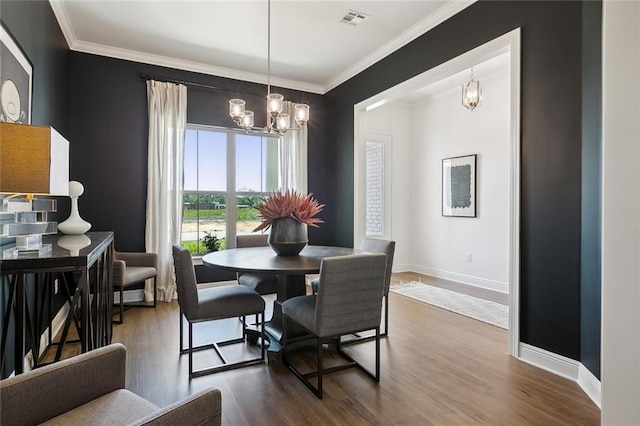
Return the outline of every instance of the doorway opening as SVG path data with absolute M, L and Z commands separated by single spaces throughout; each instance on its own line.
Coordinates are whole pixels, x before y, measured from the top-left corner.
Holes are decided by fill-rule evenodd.
M 509 303 L 509 353 L 517 357 L 519 353 L 519 313 L 520 135 L 520 28 L 504 35 L 359 103 L 354 106 L 354 207 L 354 242 L 379 232 L 378 238 L 393 239 L 397 242 L 394 272 L 437 272 L 436 276 L 447 278 L 446 272 L 454 280 L 507 293 Z M 477 218 L 453 218 L 441 216 L 441 162 L 445 157 L 478 153 L 477 181 Z M 456 110 L 446 111 L 440 99 L 451 96 L 452 80 L 456 91 L 461 89 L 461 83 L 469 79 L 472 66 L 476 78 L 482 79 L 481 73 L 490 75 L 491 66 L 503 73 L 502 103 L 498 106 L 493 99 L 494 93 L 485 91 L 483 102 L 475 111 L 466 111 L 458 98 Z M 455 234 L 465 234 L 464 242 L 473 248 L 449 247 L 455 259 L 446 259 L 432 247 L 431 257 L 436 265 L 447 265 L 446 261 L 467 263 L 466 267 L 479 273 L 450 272 L 447 267 L 421 264 L 412 253 L 429 250 L 424 241 L 448 241 Z M 489 112 L 502 115 L 502 133 L 496 134 L 489 122 L 482 134 L 465 132 L 465 125 L 454 117 L 465 112 L 471 119 L 480 120 Z M 372 166 L 384 164 L 382 177 L 372 174 Z M 491 256 L 502 261 L 498 271 L 491 270 Z M 445 134 L 437 131 L 447 119 L 450 132 Z M 371 220 L 378 212 L 383 221 L 375 223 Z M 381 192 L 371 191 L 375 182 L 380 184 Z M 478 223 L 483 223 L 484 234 L 477 233 Z M 488 146 L 496 141 L 502 141 L 502 147 Z M 492 87 L 488 76 L 486 88 Z M 478 144 L 490 144 L 481 149 Z M 382 205 L 373 201 L 383 199 Z M 484 246 L 476 244 L 482 239 Z

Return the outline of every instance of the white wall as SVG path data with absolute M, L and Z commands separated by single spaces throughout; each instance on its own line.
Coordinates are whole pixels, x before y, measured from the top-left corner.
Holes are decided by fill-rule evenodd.
M 367 139 L 391 140 L 392 175 L 391 180 L 391 233 L 390 238 L 396 241 L 396 250 L 394 256 L 394 271 L 409 271 L 410 259 L 411 228 L 408 222 L 408 213 L 405 207 L 409 205 L 412 194 L 412 185 L 407 165 L 410 163 L 411 151 L 409 136 L 410 126 L 410 118 L 408 106 L 403 103 L 395 102 L 373 110 L 364 114 L 362 122 Z
M 483 87 L 483 103 L 472 112 L 462 107 L 460 86 L 444 90 L 417 104 L 393 102 L 366 113 L 365 132 L 393 135 L 393 237 L 396 241 L 395 270 L 411 270 L 502 291 L 508 292 L 509 256 L 508 252 L 509 208 L 509 107 L 510 103 L 509 82 L 509 64 L 487 75 L 477 75 Z M 443 158 L 478 153 L 477 182 L 477 218 L 441 217 L 441 162 Z M 472 263 L 466 262 L 466 253 L 472 253 Z
M 411 209 L 413 213 L 412 223 L 415 237 L 412 241 L 412 263 L 417 271 L 508 292 L 509 165 L 509 81 L 508 68 L 489 76 L 479 77 L 483 88 L 483 103 L 472 112 L 461 107 L 461 88 L 456 87 L 434 96 L 414 109 L 411 137 L 413 146 L 412 167 L 414 193 L 422 196 L 416 196 Z M 441 212 L 441 162 L 443 158 L 459 156 L 477 153 L 477 218 L 442 217 Z M 467 252 L 472 254 L 472 262 L 466 262 Z
M 602 327 L 602 425 L 640 425 L 640 174 L 638 168 L 640 164 L 640 2 L 604 1 L 603 8 L 603 202 Z

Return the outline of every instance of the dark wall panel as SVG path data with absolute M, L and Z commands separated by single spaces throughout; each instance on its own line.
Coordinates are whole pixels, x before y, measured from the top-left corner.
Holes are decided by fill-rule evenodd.
M 33 81 L 32 124 L 52 126 L 64 136 L 68 138 L 68 59 L 69 49 L 48 1 L 7 1 L 3 0 L 0 5 L 0 17 L 16 39 L 34 66 Z
M 64 136 L 69 138 L 68 99 L 68 47 L 48 1 L 9 1 L 1 0 L 0 5 L 0 17 L 23 50 L 33 65 L 32 124 L 52 126 Z M 14 369 L 14 323 L 12 315 L 9 322 L 6 359 L 5 357 L 1 377 L 7 377 Z M 10 277 L 3 276 L 0 282 L 0 321 L 4 321 L 7 303 Z M 67 197 L 59 197 L 60 214 L 53 214 L 52 220 L 63 220 L 68 216 L 69 204 Z M 34 276 L 27 276 L 27 301 L 33 308 L 36 297 Z M 55 314 L 65 300 L 59 295 L 54 298 L 53 313 Z M 27 340 L 27 351 L 34 344 Z M 32 322 L 36 319 L 32 308 Z M 41 332 L 47 326 L 43 324 Z M 38 294 L 41 299 L 44 294 Z
M 79 209 L 83 218 L 93 224 L 93 230 L 111 230 L 115 232 L 117 250 L 128 251 L 144 250 L 144 237 L 146 206 L 148 121 L 146 83 L 139 75 L 143 73 L 167 79 L 176 79 L 219 87 L 225 90 L 214 90 L 188 86 L 188 123 L 230 127 L 235 126 L 228 115 L 228 99 L 242 95 L 257 112 L 264 108 L 266 88 L 261 85 L 82 53 L 72 52 L 70 63 L 71 93 L 70 100 L 71 134 L 73 142 L 71 153 L 71 176 L 85 185 L 85 194 L 80 198 Z M 281 90 L 287 100 L 310 103 L 315 126 L 322 126 L 323 104 L 322 96 L 288 90 Z M 309 136 L 310 147 L 324 146 L 324 135 L 312 127 Z
M 596 377 L 600 378 L 601 318 L 601 206 L 601 197 L 602 175 L 601 167 L 602 155 L 602 96 L 601 92 L 602 80 L 601 68 L 602 64 L 602 1 L 588 1 L 583 4 L 583 59 L 582 89 L 583 93 L 582 112 L 582 230 L 581 253 L 581 361 Z
M 331 240 L 339 244 L 352 244 L 353 224 L 353 105 L 371 96 L 451 59 L 517 27 L 522 27 L 522 124 L 521 277 L 521 341 L 575 359 L 580 359 L 580 307 L 581 115 L 581 2 L 506 2 L 480 1 L 328 93 L 329 122 L 334 126 L 326 161 L 335 165 L 333 173 L 327 176 L 327 186 L 336 192 L 330 206 L 330 220 L 341 220 L 330 227 Z

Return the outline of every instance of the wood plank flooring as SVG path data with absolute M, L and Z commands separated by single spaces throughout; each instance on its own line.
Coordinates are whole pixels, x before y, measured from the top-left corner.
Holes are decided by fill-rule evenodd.
M 128 347 L 127 388 L 160 406 L 164 406 L 206 387 L 216 387 L 222 390 L 224 425 L 465 425 L 475 424 L 508 425 L 596 425 L 600 423 L 600 411 L 575 383 L 519 361 L 507 355 L 507 331 L 457 314 L 392 293 L 390 297 L 390 336 L 381 340 L 381 382 L 377 384 L 355 368 L 326 376 L 324 400 L 319 400 L 280 363 L 248 367 L 189 380 L 187 376 L 187 355 L 180 356 L 178 349 L 178 302 L 162 303 L 155 309 L 133 309 L 126 312 L 124 325 L 114 325 L 114 340 Z M 227 333 L 237 328 L 238 320 L 231 320 L 215 327 L 201 325 L 198 334 L 200 339 L 210 339 L 213 332 Z M 354 354 L 373 367 L 373 341 L 348 347 Z M 212 354 L 201 353 L 195 363 L 212 362 Z M 394 276 L 394 280 L 405 281 L 413 279 L 401 274 Z

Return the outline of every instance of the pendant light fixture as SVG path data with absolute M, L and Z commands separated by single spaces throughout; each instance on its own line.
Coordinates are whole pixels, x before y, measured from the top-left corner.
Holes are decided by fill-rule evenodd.
M 470 80 L 462 86 L 462 105 L 466 108 L 472 111 L 478 106 L 479 106 L 482 100 L 482 89 L 479 80 L 475 79 L 473 73 L 473 68 L 472 66 Z
M 229 100 L 229 111 L 230 115 L 237 125 L 241 127 L 247 132 L 252 131 L 283 134 L 289 129 L 296 130 L 305 125 L 309 119 L 309 105 L 305 104 L 294 104 L 294 119 L 298 127 L 296 128 L 291 128 L 291 118 L 289 114 L 283 112 L 284 102 L 284 96 L 277 93 L 271 93 L 270 78 L 271 42 L 271 24 L 270 20 L 271 12 L 271 0 L 268 0 L 268 32 L 267 79 L 266 114 L 266 128 L 258 128 L 254 127 L 254 112 L 245 109 L 246 103 L 243 99 L 233 99 Z

